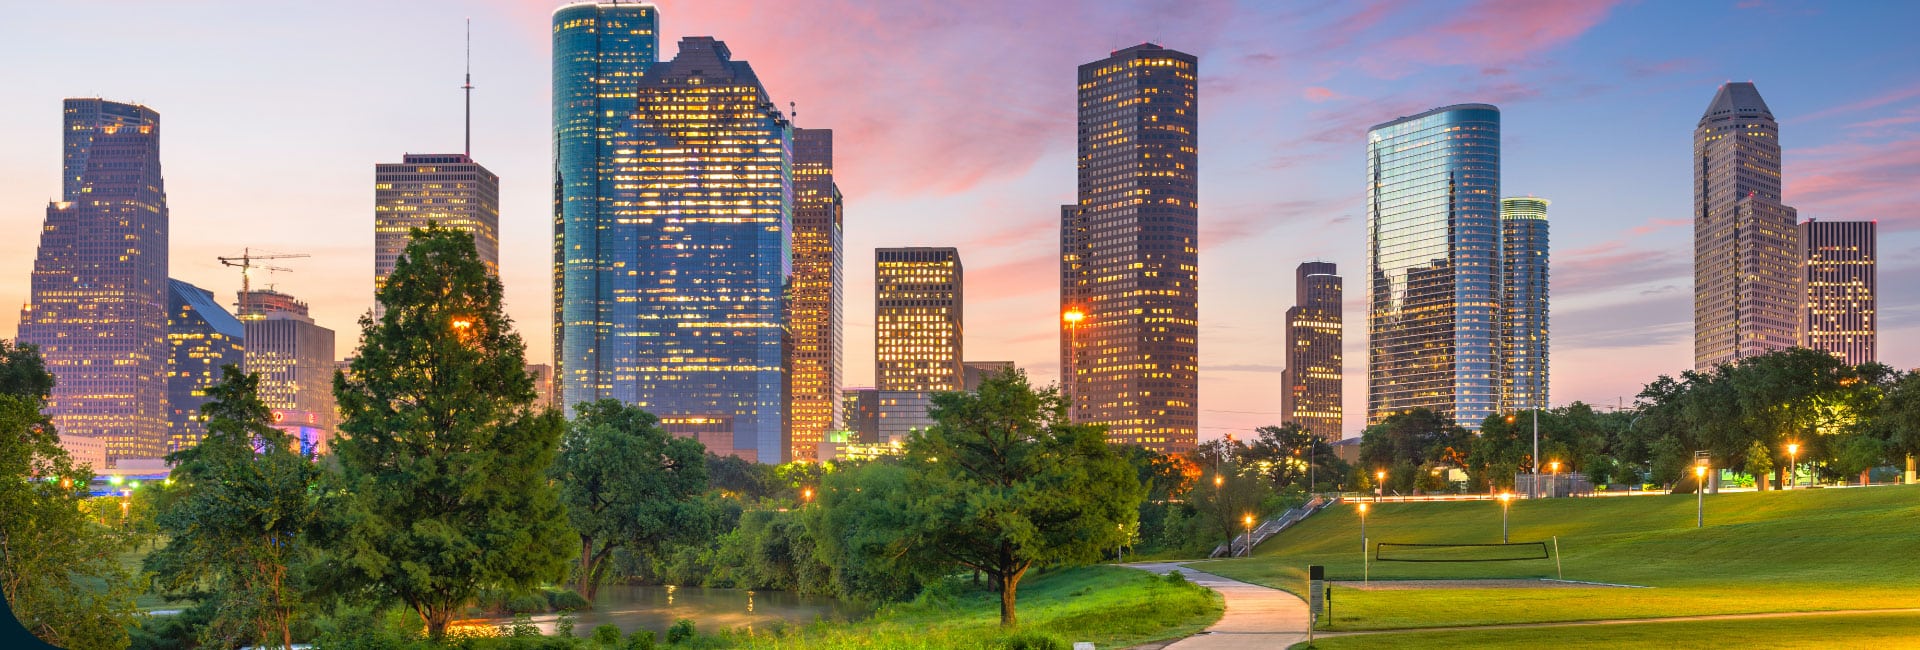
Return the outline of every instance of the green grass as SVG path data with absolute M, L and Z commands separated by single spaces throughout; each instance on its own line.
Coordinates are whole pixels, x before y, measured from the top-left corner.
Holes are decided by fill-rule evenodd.
M 1218 620 L 1224 611 L 1219 594 L 1190 583 L 1174 583 L 1142 571 L 1108 566 L 1069 569 L 1028 578 L 1021 583 L 1017 604 L 1020 631 L 1054 634 L 1068 642 L 1091 641 L 1099 648 L 1119 648 L 1191 635 Z M 997 596 L 984 590 L 968 590 L 950 597 L 925 597 L 912 603 L 885 608 L 869 619 L 850 623 L 822 623 L 782 633 L 729 637 L 731 647 L 804 650 L 861 648 L 990 648 L 1007 633 L 999 627 Z
M 1471 589 L 1364 591 L 1341 587 L 1334 590 L 1335 629 L 1380 629 L 1716 614 L 1912 607 L 1920 570 L 1920 486 L 1707 495 L 1707 527 L 1695 529 L 1695 498 L 1687 495 L 1521 501 L 1511 505 L 1511 538 L 1515 542 L 1559 539 L 1565 579 L 1648 586 L 1655 588 Z M 1351 504 L 1322 512 L 1257 548 L 1254 558 L 1196 563 L 1198 570 L 1301 593 L 1309 564 L 1326 565 L 1330 578 L 1358 580 L 1363 576 L 1359 521 Z M 1499 542 L 1501 511 L 1497 501 L 1371 504 L 1366 526 L 1373 542 L 1478 543 Z M 1373 579 L 1510 578 L 1554 577 L 1552 561 L 1446 564 L 1373 563 Z
M 1530 649 L 1550 647 L 1560 650 L 1640 648 L 1797 648 L 1820 649 L 1907 647 L 1914 642 L 1915 630 L 1920 630 L 1920 614 L 1856 614 L 1768 619 L 1689 621 L 1567 627 L 1500 629 L 1468 631 L 1391 633 L 1317 639 L 1313 645 L 1295 644 L 1294 649 L 1342 650 L 1379 648 L 1468 649 Z

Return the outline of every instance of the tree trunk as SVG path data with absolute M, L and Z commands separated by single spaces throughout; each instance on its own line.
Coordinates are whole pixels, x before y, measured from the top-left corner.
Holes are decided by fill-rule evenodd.
M 425 623 L 428 638 L 437 643 L 443 639 L 453 611 L 453 607 L 431 604 L 420 605 L 421 615 Z
M 584 535 L 580 538 L 582 545 L 580 556 L 580 565 L 578 571 L 578 582 L 576 586 L 576 591 L 590 602 L 593 602 L 592 570 L 592 539 Z
M 1864 487 L 1869 485 L 1871 468 L 1861 471 L 1860 478 L 1860 485 Z
M 1768 490 L 1770 474 L 1763 472 L 1759 472 L 1755 474 L 1757 491 L 1766 492 Z
M 1015 626 L 1017 622 L 1016 608 L 1017 586 L 1026 569 L 1022 567 L 1004 576 L 1001 580 L 1001 627 L 1010 628 Z

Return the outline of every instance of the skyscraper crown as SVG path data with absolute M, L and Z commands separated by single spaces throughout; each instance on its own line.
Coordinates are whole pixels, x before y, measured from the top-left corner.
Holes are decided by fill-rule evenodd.
M 1702 117 L 1702 123 L 1714 118 L 1733 115 L 1763 117 L 1770 120 L 1774 117 L 1752 82 L 1729 82 L 1721 86 Z

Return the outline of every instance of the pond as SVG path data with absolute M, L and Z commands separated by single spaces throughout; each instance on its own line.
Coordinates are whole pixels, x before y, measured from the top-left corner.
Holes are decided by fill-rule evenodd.
M 575 613 L 575 635 L 586 636 L 595 626 L 610 623 L 627 633 L 640 629 L 649 629 L 663 635 L 676 619 L 692 619 L 703 634 L 743 627 L 763 628 L 781 622 L 790 625 L 807 625 L 818 619 L 843 621 L 860 619 L 869 613 L 866 609 L 828 597 L 800 595 L 788 592 L 668 586 L 606 585 L 600 588 L 594 610 Z M 533 615 L 533 622 L 545 633 L 551 633 L 557 614 Z M 511 618 L 488 619 L 489 624 L 511 624 Z

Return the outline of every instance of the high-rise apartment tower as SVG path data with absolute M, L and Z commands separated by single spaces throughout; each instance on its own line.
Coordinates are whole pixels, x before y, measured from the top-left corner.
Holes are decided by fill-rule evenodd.
M 1503 198 L 1501 205 L 1502 244 L 1500 321 L 1501 385 L 1501 409 L 1508 412 L 1550 408 L 1549 357 L 1549 223 L 1547 219 L 1548 200 L 1534 197 Z

